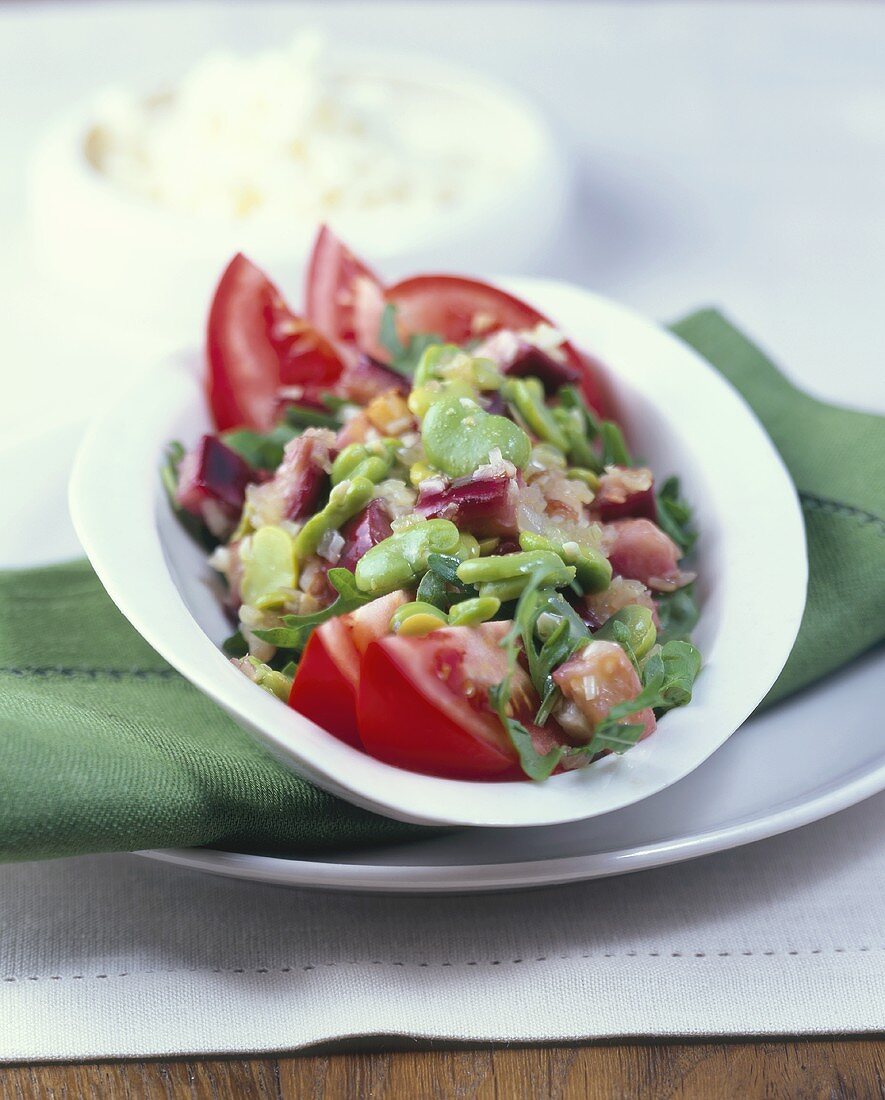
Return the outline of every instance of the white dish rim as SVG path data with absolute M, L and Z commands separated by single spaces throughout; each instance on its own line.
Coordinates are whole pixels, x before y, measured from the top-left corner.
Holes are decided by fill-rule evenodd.
M 534 302 L 596 352 L 611 360 L 631 356 L 632 381 L 652 389 L 662 384 L 639 354 L 652 348 L 654 362 L 682 371 L 711 414 L 724 413 L 715 435 L 741 447 L 744 459 L 761 478 L 755 497 L 763 520 L 767 510 L 778 516 L 778 541 L 771 546 L 770 575 L 761 581 L 762 599 L 778 597 L 781 613 L 757 639 L 757 652 L 769 650 L 761 671 L 752 667 L 743 675 L 753 686 L 732 702 L 717 739 L 699 744 L 699 723 L 711 717 L 698 703 L 668 716 L 655 736 L 623 758 L 612 758 L 584 771 L 555 777 L 542 786 L 523 783 L 474 784 L 423 776 L 393 768 L 352 749 L 248 684 L 227 662 L 189 612 L 168 571 L 156 522 L 156 463 L 171 423 L 169 417 L 196 383 L 180 372 L 151 371 L 135 390 L 97 420 L 80 446 L 71 481 L 71 510 L 78 536 L 110 596 L 138 630 L 168 661 L 310 781 L 373 812 L 420 824 L 484 827 L 549 825 L 584 819 L 627 806 L 676 782 L 702 763 L 748 717 L 776 679 L 792 647 L 803 613 L 807 575 L 803 519 L 795 490 L 779 456 L 751 411 L 717 372 L 684 343 L 626 308 L 567 284 L 526 279 L 497 281 Z M 750 550 L 746 533 L 734 522 L 722 552 L 728 559 L 727 577 L 740 579 L 743 567 L 744 590 L 759 597 L 737 549 Z M 582 335 L 579 322 L 588 313 L 602 330 L 627 343 L 617 354 Z M 696 750 L 689 763 L 662 768 L 670 755 L 678 758 L 693 725 Z M 725 612 L 750 627 L 747 598 L 732 597 Z M 140 411 L 137 422 L 129 415 L 126 447 L 119 452 L 120 426 L 133 406 Z M 109 499 L 127 500 L 126 523 L 106 506 Z M 719 688 L 718 709 L 728 682 L 712 677 L 709 660 L 706 684 Z M 717 471 L 734 489 L 742 483 L 723 462 Z M 110 471 L 105 459 L 115 442 L 118 454 Z M 720 633 L 714 637 L 717 651 L 727 647 Z M 701 678 L 696 696 L 705 696 L 705 681 Z M 741 652 L 731 638 L 731 658 Z M 300 741 L 293 745 L 291 733 L 297 728 Z M 698 420 L 691 429 L 703 432 Z

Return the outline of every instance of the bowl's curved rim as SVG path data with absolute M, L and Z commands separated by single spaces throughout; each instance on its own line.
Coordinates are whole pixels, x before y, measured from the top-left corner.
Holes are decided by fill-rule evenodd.
M 170 576 L 157 523 L 157 462 L 173 415 L 194 399 L 196 380 L 173 366 L 149 372 L 118 404 L 98 418 L 81 445 L 71 478 L 70 501 L 75 528 L 96 571 L 117 606 L 158 652 L 298 772 L 321 787 L 367 809 L 399 819 L 428 825 L 527 826 L 568 822 L 619 809 L 667 787 L 697 767 L 749 716 L 775 681 L 792 648 L 804 608 L 807 571 L 803 518 L 795 489 L 777 451 L 741 397 L 702 359 L 678 339 L 620 305 L 561 282 L 505 279 L 513 291 L 537 303 L 581 342 L 580 319 L 588 315 L 607 338 L 587 349 L 611 360 L 628 355 L 637 382 L 654 391 L 662 382 L 649 368 L 680 372 L 715 423 L 716 440 L 742 449 L 741 475 L 719 455 L 710 455 L 725 489 L 745 488 L 738 477 L 754 477 L 757 486 L 740 521 L 720 507 L 719 562 L 739 588 L 725 596 L 727 612 L 740 628 L 716 635 L 697 694 L 704 701 L 668 715 L 657 734 L 623 758 L 610 757 L 587 770 L 560 775 L 542 785 L 523 783 L 471 783 L 425 776 L 394 768 L 349 747 L 253 686 L 231 667 L 191 615 Z M 770 530 L 777 524 L 763 576 L 748 561 L 761 531 Z M 753 662 L 742 668 L 744 636 L 754 624 L 759 628 Z M 778 616 L 753 618 L 777 599 Z M 644 368 L 631 359 L 644 349 L 649 360 Z M 718 722 L 717 736 L 707 740 L 711 720 Z M 692 432 L 708 430 L 695 415 Z M 718 692 L 710 707 L 706 689 Z

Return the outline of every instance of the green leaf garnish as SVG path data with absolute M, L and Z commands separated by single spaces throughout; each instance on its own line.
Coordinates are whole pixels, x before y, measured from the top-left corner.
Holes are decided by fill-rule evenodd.
M 257 638 L 283 649 L 302 650 L 314 628 L 330 619 L 349 612 L 371 601 L 373 597 L 364 593 L 357 588 L 353 573 L 347 569 L 338 567 L 328 570 L 328 580 L 338 594 L 336 600 L 329 606 L 311 614 L 303 615 L 290 614 L 282 616 L 283 626 L 263 630 L 259 629 L 252 631 Z
M 697 533 L 692 524 L 693 512 L 691 507 L 680 494 L 680 483 L 678 477 L 670 477 L 662 485 L 657 495 L 658 515 L 658 524 L 665 533 L 676 542 L 685 553 L 689 552 L 695 544 Z
M 612 421 L 604 421 L 600 427 L 603 450 L 602 461 L 604 466 L 614 465 L 624 467 L 631 467 L 632 461 L 629 450 L 620 428 Z
M 239 630 L 224 640 L 221 648 L 226 655 L 233 658 L 241 658 L 247 655 L 248 651 L 248 646 L 241 632 Z
M 659 620 L 658 639 L 661 643 L 677 640 L 688 641 L 691 633 L 699 618 L 700 613 L 694 593 L 694 585 L 690 584 L 682 588 L 658 595 L 657 604 Z
M 694 683 L 701 669 L 701 657 L 699 652 L 690 642 L 675 640 L 666 643 L 662 648 L 659 657 L 663 665 L 663 678 L 660 689 L 660 695 L 662 702 L 654 704 L 656 711 L 663 713 L 673 708 L 686 705 L 691 701 Z
M 379 331 L 379 341 L 391 357 L 387 365 L 396 372 L 408 377 L 412 376 L 423 354 L 428 347 L 445 342 L 439 335 L 432 333 L 419 333 L 411 335 L 406 344 L 402 342 L 396 328 L 396 306 L 392 303 L 388 303 L 383 310 Z
M 524 773 L 533 780 L 539 782 L 546 780 L 552 774 L 562 757 L 563 753 L 560 747 L 551 748 L 546 754 L 540 754 L 535 747 L 530 733 L 523 724 L 506 713 L 507 700 L 504 694 L 504 682 L 490 689 L 489 697 L 519 757 L 520 765 Z
M 338 415 L 332 412 L 326 413 L 311 407 L 292 404 L 286 408 L 284 415 L 285 422 L 291 427 L 302 429 L 308 427 L 327 427 L 333 429 L 341 428 L 341 421 Z
M 688 642 L 675 641 L 667 643 L 659 652 L 653 652 L 646 661 L 643 673 L 643 688 L 634 698 L 614 706 L 596 728 L 591 739 L 586 745 L 565 750 L 566 755 L 592 757 L 605 750 L 621 755 L 635 745 L 642 735 L 645 726 L 638 723 L 626 724 L 623 720 L 650 706 L 658 717 L 677 706 L 685 705 L 691 700 L 693 685 L 701 666 L 701 657 L 697 649 Z
M 535 749 L 531 735 L 524 725 L 508 714 L 512 680 L 518 661 L 520 639 L 525 646 L 530 662 L 535 661 L 535 675 L 542 683 L 546 682 L 545 666 L 535 649 L 533 637 L 535 624 L 550 594 L 558 596 L 554 589 L 545 589 L 543 597 L 539 589 L 548 575 L 547 568 L 541 567 L 531 574 L 517 602 L 512 626 L 500 643 L 507 656 L 507 671 L 502 681 L 489 691 L 489 698 L 519 758 L 521 766 L 526 775 L 538 782 L 549 777 L 561 758 L 562 750 L 557 747 L 542 755 Z
M 260 433 L 247 429 L 237 429 L 223 433 L 221 437 L 222 442 L 237 453 L 254 468 L 260 469 L 275 470 L 281 463 L 285 445 L 298 435 L 297 429 L 286 423 L 281 423 L 267 433 Z

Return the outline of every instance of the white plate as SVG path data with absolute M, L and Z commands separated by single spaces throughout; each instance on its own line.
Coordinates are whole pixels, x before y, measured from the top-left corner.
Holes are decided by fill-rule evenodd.
M 885 672 L 885 650 L 880 649 L 808 692 L 750 721 L 690 777 L 661 793 L 624 810 L 587 822 L 525 830 L 466 830 L 417 842 L 305 860 L 194 849 L 139 853 L 148 857 L 233 877 L 286 885 L 359 891 L 454 892 L 508 889 L 580 880 L 664 865 L 737 846 L 812 822 L 885 789 L 885 730 L 881 718 L 880 692 Z M 71 459 L 83 429 L 75 425 L 46 439 L 36 439 L 0 453 L 0 506 L 18 521 L 0 534 L 0 566 L 23 566 L 67 560 L 80 553 L 76 537 L 61 507 Z M 41 484 L 40 501 L 33 500 L 33 483 Z M 14 476 L 22 468 L 31 471 L 31 480 Z M 833 730 L 840 731 L 838 751 L 834 753 Z
M 253 686 L 230 665 L 217 646 L 230 629 L 202 553 L 181 531 L 159 489 L 157 470 L 166 442 L 175 437 L 192 443 L 208 425 L 197 372 L 180 360 L 157 367 L 130 395 L 102 415 L 84 440 L 71 481 L 71 504 L 76 530 L 98 575 L 121 611 L 167 660 L 305 778 L 353 803 L 399 819 L 424 824 L 487 826 L 535 826 L 580 820 L 614 811 L 656 793 L 691 772 L 714 752 L 753 711 L 781 670 L 794 641 L 803 610 L 807 570 L 802 517 L 791 482 L 775 449 L 743 401 L 704 360 L 662 329 L 618 305 L 564 284 L 526 280 L 506 284 L 561 324 L 576 341 L 607 364 L 613 397 L 627 430 L 660 473 L 679 472 L 699 519 L 702 614 L 695 636 L 706 661 L 691 706 L 667 714 L 655 735 L 622 757 L 611 756 L 583 770 L 555 776 L 542 785 L 522 782 L 479 783 L 441 779 L 395 768 L 355 750 Z M 760 568 L 759 545 L 766 546 L 764 568 Z
M 199 849 L 144 852 L 140 855 L 227 876 L 292 886 L 379 892 L 476 892 L 536 887 L 603 877 L 675 863 L 750 843 L 821 819 L 885 789 L 885 730 L 881 718 L 880 688 L 885 678 L 885 650 L 880 649 L 800 697 L 750 721 L 702 766 L 672 787 L 638 804 L 592 820 L 534 829 L 474 829 L 411 843 L 331 856 L 328 860 L 304 860 Z M 840 731 L 838 751 L 834 750 L 834 731 Z

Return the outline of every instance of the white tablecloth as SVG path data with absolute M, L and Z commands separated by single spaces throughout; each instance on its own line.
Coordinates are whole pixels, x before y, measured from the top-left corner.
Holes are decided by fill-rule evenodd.
M 837 817 L 744 849 L 641 875 L 507 897 L 390 898 L 302 892 L 215 879 L 122 855 L 0 868 L 0 1060 L 35 1060 L 277 1050 L 355 1035 L 417 1035 L 446 1039 L 538 1041 L 620 1035 L 692 1035 L 874 1031 L 885 1027 L 885 795 Z M 342 3 L 8 6 L 0 10 L 0 146 L 6 166 L 20 166 L 32 140 L 61 107 L 97 83 L 175 75 L 206 49 L 223 44 L 254 47 L 288 36 L 305 16 L 352 40 L 435 51 L 508 79 L 541 100 L 571 148 L 580 183 L 575 226 L 544 272 L 575 279 L 665 319 L 707 301 L 722 303 L 806 385 L 828 397 L 877 408 L 885 402 L 885 376 L 878 370 L 885 243 L 885 11 L 880 5 L 810 4 Z M 128 340 L 125 353 L 88 318 L 71 319 L 28 285 L 5 247 L 0 279 L 5 348 L 0 428 L 7 442 L 80 417 L 137 362 L 147 344 Z M 0 172 L 3 242 L 12 242 L 23 209 L 24 173 Z
M 838 815 L 777 838 L 686 864 L 573 886 L 503 896 L 391 897 L 301 891 L 220 879 L 123 855 L 0 867 L 0 1061 L 289 1050 L 344 1037 L 390 1035 L 478 1041 L 541 1041 L 621 1036 L 745 1035 L 881 1031 L 885 1025 L 885 794 Z

